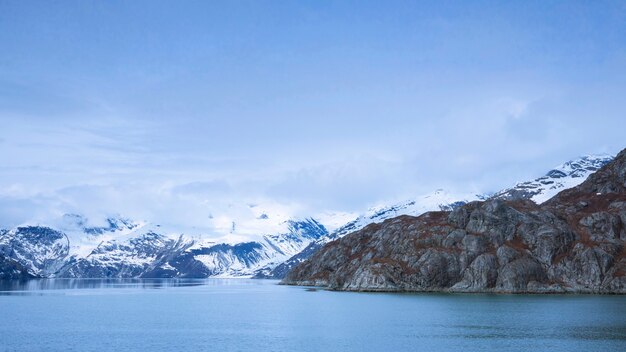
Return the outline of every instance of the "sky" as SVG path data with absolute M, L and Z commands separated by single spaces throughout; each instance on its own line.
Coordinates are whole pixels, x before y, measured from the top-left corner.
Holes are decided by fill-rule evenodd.
M 250 209 L 259 204 L 285 216 L 313 216 L 324 213 L 351 213 L 443 188 L 455 192 L 492 192 L 541 175 L 560 163 L 587 153 L 616 153 L 626 146 L 626 3 L 618 1 L 444 1 L 432 2 L 410 1 L 14 1 L 0 0 L 0 225 L 7 226 L 53 218 L 68 212 L 83 213 L 94 219 L 109 213 L 170 224 L 215 229 L 214 219 L 251 216 Z

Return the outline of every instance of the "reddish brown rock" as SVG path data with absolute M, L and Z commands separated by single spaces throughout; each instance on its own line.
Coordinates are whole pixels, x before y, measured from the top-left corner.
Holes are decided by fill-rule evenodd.
M 563 191 L 542 205 L 538 205 L 530 201 L 505 201 L 496 199 L 468 204 L 450 212 L 431 212 L 418 217 L 402 216 L 377 224 L 373 224 L 326 245 L 309 259 L 292 270 L 284 280 L 285 284 L 322 286 L 338 290 L 373 291 L 436 291 L 534 293 L 555 292 L 626 293 L 626 149 L 611 162 L 592 175 L 579 186 Z

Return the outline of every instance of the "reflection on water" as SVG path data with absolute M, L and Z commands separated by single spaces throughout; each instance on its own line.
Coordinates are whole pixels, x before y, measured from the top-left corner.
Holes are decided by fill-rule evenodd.
M 596 327 L 590 326 L 560 327 L 557 329 L 547 329 L 543 326 L 539 328 L 528 327 L 525 329 L 514 330 L 507 326 L 483 325 L 479 326 L 469 325 L 452 325 L 445 328 L 457 331 L 460 333 L 440 335 L 441 338 L 482 339 L 494 339 L 519 340 L 542 339 L 549 340 L 566 338 L 577 340 L 607 340 L 626 341 L 626 325 L 608 326 Z
M 239 284 L 243 280 L 233 279 L 32 279 L 28 280 L 0 280 L 0 295 L 42 294 L 49 290 L 52 295 L 57 290 L 96 289 L 156 289 L 180 287 L 189 287 L 205 285 L 218 285 Z
M 565 333 L 570 337 L 574 339 L 585 340 L 607 340 L 626 341 L 626 323 L 621 325 L 614 326 L 588 327 L 589 326 L 581 327 L 572 327 L 565 329 Z

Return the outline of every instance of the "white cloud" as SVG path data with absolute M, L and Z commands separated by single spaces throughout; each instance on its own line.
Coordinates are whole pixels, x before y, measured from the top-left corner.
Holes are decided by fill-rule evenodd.
M 178 21 L 154 21 L 177 15 L 163 9 L 137 19 L 124 5 L 113 5 L 116 19 L 133 18 L 112 27 L 102 11 L 80 13 L 85 25 L 77 32 L 72 9 L 55 6 L 41 12 L 15 9 L 17 15 L 0 22 L 1 58 L 0 87 L 0 224 L 44 220 L 66 212 L 87 213 L 94 221 L 112 213 L 180 226 L 202 227 L 217 233 L 227 232 L 233 220 L 247 219 L 251 231 L 265 223 L 256 220 L 258 209 L 248 204 L 261 204 L 271 212 L 294 216 L 362 211 L 368 206 L 410 197 L 439 188 L 463 191 L 491 191 L 537 176 L 558 163 L 583 153 L 616 152 L 623 147 L 626 112 L 624 70 L 623 23 L 593 11 L 575 11 L 561 5 L 551 9 L 505 4 L 478 11 L 422 6 L 400 10 L 391 6 L 330 11 L 323 6 L 312 9 L 298 5 L 290 11 L 273 11 L 269 25 L 266 11 L 230 9 L 242 16 L 221 16 L 222 11 L 196 11 L 212 17 L 181 16 L 189 26 L 180 27 Z M 178 15 L 195 12 L 181 6 Z

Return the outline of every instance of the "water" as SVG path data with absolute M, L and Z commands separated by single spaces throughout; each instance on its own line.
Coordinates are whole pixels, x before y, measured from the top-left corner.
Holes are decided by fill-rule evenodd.
M 417 294 L 343 293 L 275 285 L 276 281 L 254 280 L 38 280 L 26 282 L 0 282 L 0 351 L 342 351 L 626 351 L 626 296 L 509 295 Z

